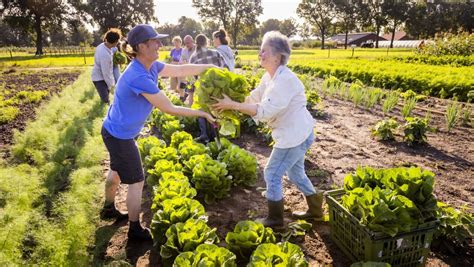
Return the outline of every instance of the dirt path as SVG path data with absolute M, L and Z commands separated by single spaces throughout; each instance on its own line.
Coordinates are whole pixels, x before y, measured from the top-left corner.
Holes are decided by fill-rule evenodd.
M 466 204 L 473 209 L 474 197 L 474 183 L 471 179 L 474 175 L 474 137 L 471 130 L 455 130 L 449 134 L 442 132 L 428 134 L 428 144 L 413 148 L 402 142 L 402 137 L 397 134 L 395 142 L 387 143 L 378 142 L 371 137 L 369 128 L 382 118 L 381 114 L 354 108 L 351 103 L 330 99 L 325 101 L 325 118 L 319 118 L 316 126 L 317 136 L 316 140 L 307 156 L 306 165 L 308 176 L 317 187 L 324 189 L 332 189 L 333 185 L 342 186 L 344 175 L 355 170 L 357 166 L 369 165 L 374 167 L 417 166 L 433 171 L 437 176 L 435 192 L 439 199 L 457 206 Z M 266 202 L 257 188 L 265 186 L 261 175 L 256 187 L 247 189 L 234 188 L 231 197 L 213 205 L 206 205 L 206 210 L 209 216 L 209 226 L 217 227 L 220 240 L 224 240 L 226 233 L 232 230 L 235 224 L 240 220 L 266 215 Z M 143 266 L 159 266 L 159 254 L 151 248 L 151 244 L 128 244 L 126 238 L 128 227 L 123 223 L 118 225 L 102 222 L 101 229 L 107 228 L 108 238 L 102 245 L 102 249 L 98 251 L 95 263 L 125 260 L 134 265 Z M 312 266 L 330 265 L 337 266 L 348 266 L 350 263 L 329 237 L 329 226 L 325 223 L 315 223 L 312 230 L 300 244 Z M 427 266 L 469 266 L 474 260 L 474 252 L 470 251 L 457 256 L 431 252 Z M 244 134 L 236 143 L 255 154 L 262 171 L 272 149 L 253 136 Z M 288 219 L 291 211 L 305 208 L 303 197 L 294 186 L 285 181 L 285 215 Z M 143 206 L 144 211 L 143 218 L 148 226 L 151 220 L 150 205 L 150 193 L 146 194 Z M 125 209 L 124 201 L 126 189 L 122 187 L 119 198 L 121 208 Z M 434 124 L 440 123 L 434 117 Z

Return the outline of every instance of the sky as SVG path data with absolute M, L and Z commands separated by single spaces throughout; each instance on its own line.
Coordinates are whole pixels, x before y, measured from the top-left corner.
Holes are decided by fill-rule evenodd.
M 199 20 L 200 20 L 196 9 L 192 7 L 192 0 L 154 0 L 156 5 L 155 8 L 155 14 L 161 24 L 168 23 L 177 24 L 179 17 L 184 16 Z M 259 16 L 259 21 L 262 22 L 268 19 L 272 18 L 281 20 L 286 19 L 291 17 L 297 20 L 296 9 L 301 0 L 262 0 L 263 14 Z

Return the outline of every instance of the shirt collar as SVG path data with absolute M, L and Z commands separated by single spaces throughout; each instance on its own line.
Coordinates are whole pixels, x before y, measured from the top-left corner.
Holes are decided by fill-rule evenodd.
M 280 65 L 275 72 L 275 74 L 271 80 L 273 81 L 274 80 L 288 68 L 284 65 Z

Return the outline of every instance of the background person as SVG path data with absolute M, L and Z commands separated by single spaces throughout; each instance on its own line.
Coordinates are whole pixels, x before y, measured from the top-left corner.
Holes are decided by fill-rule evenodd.
M 151 240 L 149 229 L 141 226 L 139 219 L 141 208 L 142 191 L 144 183 L 144 174 L 138 148 L 134 139 L 140 132 L 147 118 L 154 107 L 168 114 L 179 116 L 200 116 L 214 123 L 214 118 L 206 112 L 173 105 L 157 85 L 159 75 L 170 77 L 196 75 L 207 69 L 215 66 L 210 64 L 200 65 L 189 64 L 185 65 L 174 65 L 158 62 L 158 50 L 162 45 L 159 39 L 167 36 L 156 32 L 152 26 L 140 24 L 134 27 L 128 34 L 128 45 L 125 52 L 132 60 L 120 78 L 115 91 L 114 100 L 108 111 L 104 121 L 101 133 L 104 142 L 110 155 L 110 170 L 106 179 L 105 192 L 105 203 L 100 217 L 104 219 L 123 218 L 127 215 L 120 212 L 115 208 L 114 200 L 119 183 L 129 184 L 126 200 L 130 225 L 128 232 L 128 237 L 144 240 Z
M 191 106 L 193 102 L 194 84 L 194 77 L 190 76 L 188 77 L 180 77 L 180 83 L 179 85 L 180 89 L 184 90 L 184 96 L 179 98 L 183 101 L 184 102 L 185 102 L 189 94 L 189 99 L 188 106 Z M 183 38 L 184 46 L 185 46 L 181 54 L 179 64 L 189 64 L 191 55 L 195 52 L 195 45 L 193 37 L 189 35 L 187 35 Z
M 226 67 L 225 62 L 221 54 L 215 50 L 207 48 L 208 42 L 208 38 L 204 34 L 200 34 L 196 36 L 196 50 L 192 55 L 190 59 L 190 63 L 197 64 L 213 64 L 219 67 Z M 214 129 L 209 127 L 208 126 L 204 118 L 199 118 L 198 122 L 200 130 L 200 136 L 195 140 L 203 143 L 208 143 L 215 136 Z M 192 92 L 191 94 L 190 94 L 192 99 Z
M 171 64 L 179 64 L 183 48 L 181 47 L 182 41 L 181 37 L 180 36 L 177 36 L 173 37 L 172 42 L 174 44 L 174 48 L 170 51 Z M 171 90 L 177 92 L 182 98 L 184 95 L 184 91 L 182 90 L 178 87 L 179 83 L 179 78 L 177 77 L 170 77 L 170 88 Z
M 91 78 L 95 86 L 100 97 L 103 102 L 109 104 L 109 93 L 112 88 L 115 84 L 115 80 L 113 72 L 113 53 L 112 49 L 116 47 L 119 41 L 122 36 L 120 29 L 113 28 L 106 32 L 104 36 L 103 43 L 97 46 L 95 51 L 94 58 L 94 64 L 91 76 Z
M 225 63 L 229 70 L 233 72 L 235 68 L 235 62 L 234 55 L 232 50 L 229 46 L 229 38 L 227 32 L 223 29 L 222 28 L 213 33 L 213 43 L 217 50 L 222 56 L 225 61 Z
M 310 147 L 314 140 L 313 128 L 314 120 L 306 107 L 306 98 L 303 85 L 294 73 L 286 66 L 291 52 L 288 38 L 279 32 L 271 31 L 264 35 L 259 56 L 261 65 L 266 71 L 256 89 L 252 91 L 244 103 L 238 103 L 225 96 L 212 106 L 218 110 L 224 110 L 228 109 L 237 110 L 251 116 L 257 121 L 266 122 L 272 130 L 272 136 L 275 143 L 271 154 L 264 171 L 264 177 L 266 184 L 266 196 L 268 204 L 268 216 L 261 222 L 266 226 L 282 226 L 284 222 L 283 217 L 284 206 L 282 180 L 283 175 L 287 173 L 289 178 L 306 197 L 308 205 L 308 211 L 295 213 L 292 215 L 299 219 L 319 218 L 323 217 L 322 208 L 322 193 L 318 193 L 305 173 L 304 164 L 305 153 Z

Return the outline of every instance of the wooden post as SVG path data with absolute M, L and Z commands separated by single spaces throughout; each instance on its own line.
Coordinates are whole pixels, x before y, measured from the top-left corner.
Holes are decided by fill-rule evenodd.
M 12 51 L 11 49 L 9 50 L 11 59 L 13 60 Z
M 82 48 L 83 50 L 84 63 L 86 66 L 86 58 L 85 47 Z

